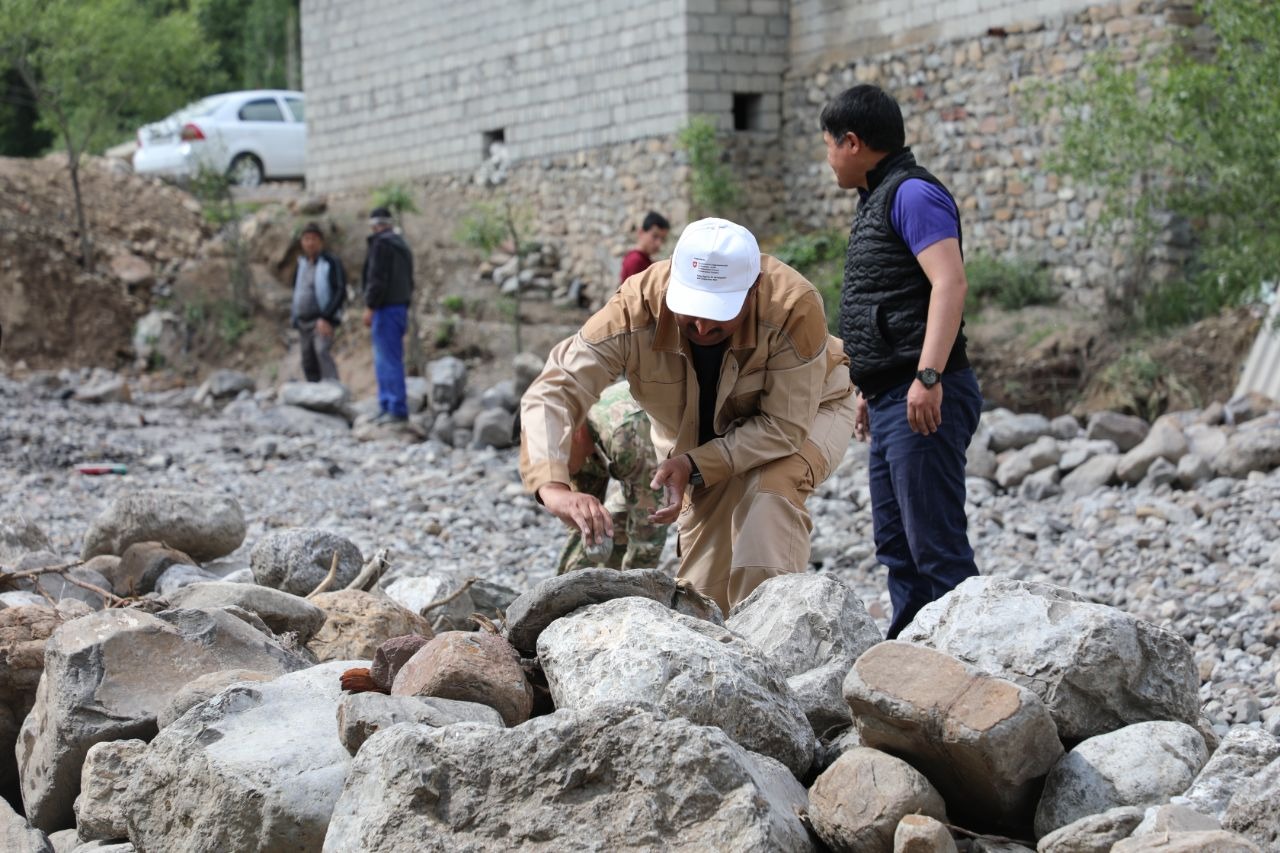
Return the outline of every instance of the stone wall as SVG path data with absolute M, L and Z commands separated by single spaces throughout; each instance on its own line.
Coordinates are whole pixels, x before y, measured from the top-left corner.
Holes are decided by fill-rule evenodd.
M 1034 114 L 1031 95 L 1036 86 L 1077 79 L 1090 56 L 1109 49 L 1121 63 L 1130 63 L 1169 37 L 1168 3 L 1149 0 L 1126 1 L 1009 26 L 999 35 L 979 35 L 856 57 L 812 71 L 789 74 L 784 109 L 786 220 L 797 230 L 849 227 L 857 196 L 835 187 L 816 122 L 823 104 L 849 86 L 862 82 L 877 83 L 898 98 L 903 108 L 908 140 L 919 160 L 947 183 L 961 205 L 966 252 L 980 251 L 1047 265 L 1075 302 L 1098 307 L 1106 293 L 1127 270 L 1128 259 L 1114 234 L 1091 233 L 1102 205 L 1091 188 L 1073 186 L 1047 171 L 1045 160 L 1058 134 L 1060 116 Z M 1179 250 L 1166 244 L 1156 253 L 1154 275 L 1163 275 L 1180 260 Z

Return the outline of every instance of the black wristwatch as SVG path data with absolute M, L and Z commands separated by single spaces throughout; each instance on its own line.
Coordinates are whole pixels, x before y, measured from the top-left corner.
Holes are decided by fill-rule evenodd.
M 690 484 L 696 487 L 701 487 L 705 484 L 703 478 L 696 464 L 690 455 L 686 454 L 691 466 L 691 471 L 689 480 Z
M 934 368 L 924 368 L 916 373 L 916 377 L 926 389 L 930 389 L 940 382 L 940 375 Z

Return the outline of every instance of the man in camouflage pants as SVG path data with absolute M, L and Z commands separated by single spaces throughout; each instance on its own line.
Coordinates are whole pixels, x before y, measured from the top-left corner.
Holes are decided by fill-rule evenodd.
M 649 568 L 658 566 L 666 537 L 666 525 L 650 523 L 649 516 L 663 505 L 663 491 L 650 488 L 657 466 L 656 452 L 651 440 L 649 418 L 631 396 L 627 383 L 623 381 L 608 387 L 589 411 L 586 423 L 574 434 L 570 464 L 573 490 L 594 495 L 613 517 L 615 533 L 613 552 L 604 565 L 616 569 Z M 581 534 L 575 529 L 564 546 L 558 563 L 557 574 L 598 565 L 584 553 Z M 622 491 L 606 502 L 607 486 L 611 478 L 619 482 Z

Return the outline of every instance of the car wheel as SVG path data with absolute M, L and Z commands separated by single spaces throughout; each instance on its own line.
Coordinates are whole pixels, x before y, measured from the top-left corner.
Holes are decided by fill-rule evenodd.
M 228 170 L 228 176 L 232 184 L 243 187 L 255 187 L 261 185 L 264 176 L 262 163 L 253 154 L 239 154 L 233 160 Z

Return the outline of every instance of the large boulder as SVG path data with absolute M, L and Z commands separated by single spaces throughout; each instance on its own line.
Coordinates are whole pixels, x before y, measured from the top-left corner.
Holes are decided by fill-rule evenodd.
M 556 708 L 580 709 L 609 699 L 643 703 L 700 724 L 717 725 L 742 746 L 779 760 L 799 777 L 806 773 L 814 757 L 814 736 L 803 710 L 786 682 L 784 673 L 758 648 L 723 627 L 676 612 L 650 598 L 633 597 L 616 599 L 580 609 L 552 623 L 538 638 L 537 649 Z
M 505 639 L 487 632 L 447 631 L 436 636 L 414 654 L 399 670 L 393 682 L 391 693 L 397 696 L 428 696 L 484 704 L 498 711 L 506 725 L 515 726 L 527 720 L 532 710 L 534 697 L 532 688 L 525 676 L 518 653 Z
M 473 447 L 478 448 L 492 447 L 498 449 L 508 448 L 513 444 L 514 434 L 514 415 L 503 408 L 491 408 L 483 410 L 477 417 L 473 430 Z
M 1017 487 L 1032 474 L 1057 465 L 1062 455 L 1056 439 L 1046 434 L 1027 446 L 1009 454 L 998 466 L 995 476 L 997 482 L 1002 488 L 1011 489 Z
M 118 562 L 103 572 L 110 582 L 111 591 L 122 597 L 142 596 L 154 590 L 157 582 L 168 569 L 175 565 L 193 565 L 194 558 L 163 543 L 162 542 L 134 542 L 125 549 Z
M 1238 725 L 1229 731 L 1190 786 L 1183 794 L 1190 806 L 1200 812 L 1222 821 L 1231 798 L 1273 761 L 1280 757 L 1280 740 L 1263 731 Z
M 141 851 L 180 850 L 190 853 L 219 853 L 234 850 L 319 851 L 352 759 L 339 740 L 335 718 L 341 695 L 339 675 L 358 661 L 329 662 L 264 683 L 234 685 L 164 728 L 150 744 L 121 800 L 130 838 Z
M 1223 814 L 1222 823 L 1225 828 L 1242 834 L 1265 850 L 1280 850 L 1280 808 L 1276 807 L 1280 800 L 1280 758 L 1273 760 L 1239 788 L 1231 798 Z
M 33 827 L 20 815 L 16 813 L 6 800 L 0 797 L 0 849 L 8 853 L 55 853 L 55 848 L 46 835 Z
M 1104 453 L 1091 457 L 1062 477 L 1060 484 L 1062 491 L 1069 496 L 1082 496 L 1097 491 L 1110 483 L 1115 477 L 1117 467 L 1121 457 L 1117 454 Z
M 988 428 L 990 433 L 989 446 L 991 450 L 997 453 L 1007 450 L 1018 450 L 1031 444 L 1042 437 L 1051 435 L 1050 422 L 1042 414 L 1029 413 L 1017 415 L 1010 414 L 998 419 L 992 419 Z
M 637 596 L 651 599 L 691 616 L 722 625 L 722 616 L 716 603 L 678 585 L 673 578 L 658 569 L 644 569 L 621 571 L 605 568 L 593 568 L 572 572 L 549 579 L 517 598 L 506 610 L 507 639 L 519 650 L 526 653 L 534 653 L 539 635 L 553 622 L 583 607 L 619 598 Z
M 1269 471 L 1280 465 L 1280 428 L 1266 428 L 1241 429 L 1230 436 L 1225 446 L 1213 458 L 1212 467 L 1222 476 L 1242 478 L 1252 471 Z
M 475 627 L 470 615 L 477 610 L 467 585 L 467 578 L 457 572 L 437 571 L 425 575 L 402 577 L 384 586 L 386 595 L 409 610 L 426 618 L 434 631 L 468 630 Z M 426 613 L 423 609 L 434 604 Z M 447 603 L 435 604 L 442 601 Z
M 157 727 L 162 729 L 168 726 L 192 708 L 212 698 L 230 686 L 242 682 L 263 682 L 273 680 L 277 675 L 243 669 L 230 669 L 207 673 L 194 679 L 175 692 L 157 715 Z
M 86 841 L 100 840 L 109 841 L 127 838 L 127 829 L 120 801 L 133 776 L 139 762 L 146 751 L 147 745 L 144 741 L 135 739 L 98 742 L 87 752 L 81 775 L 81 791 L 74 804 L 77 830 L 80 838 Z
M 817 778 L 809 792 L 809 814 L 816 832 L 832 851 L 893 851 L 895 828 L 906 814 L 920 814 L 946 820 L 946 803 L 924 775 L 903 760 L 874 749 L 859 747 L 845 753 Z
M 324 847 L 325 853 L 393 853 L 406 850 L 586 850 L 651 849 L 807 851 L 813 847 L 796 811 L 805 801 L 805 791 L 779 764 L 746 751 L 718 729 L 613 703 L 536 718 L 517 728 L 501 730 L 465 723 L 442 728 L 401 724 L 376 734 L 362 746 L 332 818 Z
M 204 492 L 150 491 L 123 495 L 95 519 L 85 536 L 81 556 L 85 560 L 100 554 L 121 555 L 132 543 L 153 541 L 162 542 L 200 562 L 210 561 L 229 554 L 241 545 L 247 532 L 240 504 L 230 496 Z
M 276 634 L 296 633 L 299 642 L 304 644 L 312 638 L 325 622 L 326 616 L 324 611 L 304 598 L 278 590 L 253 584 L 218 582 L 204 582 L 185 586 L 167 597 L 173 607 L 198 609 L 234 606 L 255 614 Z
M 260 585 L 273 588 L 298 596 L 306 596 L 313 592 L 328 575 L 336 554 L 338 563 L 336 575 L 330 586 L 329 590 L 342 590 L 359 575 L 364 561 L 359 549 L 347 539 L 325 530 L 310 528 L 291 528 L 271 532 L 262 537 L 254 546 L 250 554 L 250 565 L 256 582 Z
M 350 392 L 339 382 L 288 382 L 282 386 L 279 395 L 280 402 L 285 405 L 295 406 L 314 411 L 328 414 L 345 415 L 350 403 Z
M 1117 842 L 1108 853 L 1263 853 L 1264 848 L 1260 848 L 1245 837 L 1223 830 L 1162 833 L 1133 837 Z
M 1019 826 L 1030 814 L 1039 791 L 1039 781 L 1055 764 L 1064 752 L 1048 711 L 1036 693 L 1002 678 L 994 677 L 941 652 L 899 641 L 889 641 L 873 647 L 858 659 L 844 683 L 844 693 L 864 744 L 905 758 L 927 775 L 946 799 L 952 812 L 975 824 Z
M 1141 481 L 1157 459 L 1163 459 L 1171 463 L 1177 463 L 1188 451 L 1188 442 L 1181 428 L 1176 421 L 1168 418 L 1160 418 L 1152 427 L 1142 442 L 1124 454 L 1117 466 L 1116 474 L 1123 483 L 1135 484 Z
M 430 638 L 415 633 L 389 639 L 378 647 L 370 667 L 370 676 L 376 686 L 384 692 L 390 693 L 395 678 L 401 668 L 424 646 L 430 642 Z
M 1109 440 L 1114 442 L 1123 454 L 1137 446 L 1146 436 L 1150 429 L 1149 424 L 1141 418 L 1112 411 L 1101 411 L 1093 414 L 1089 417 L 1085 436 L 1091 440 Z
M 42 573 L 34 577 L 21 578 L 12 583 L 18 590 L 30 592 L 43 604 L 49 601 L 60 602 L 74 600 L 81 602 L 93 609 L 102 609 L 107 603 L 111 585 L 107 578 L 86 564 L 63 570 L 64 571 Z M 64 566 L 68 562 L 64 559 L 49 552 L 37 552 L 25 555 L 12 566 L 17 573 Z
M 411 723 L 440 727 L 466 722 L 498 728 L 504 728 L 503 719 L 497 711 L 487 705 L 472 702 L 425 696 L 392 696 L 374 692 L 364 692 L 345 695 L 341 698 L 337 714 L 339 738 L 350 754 L 354 756 L 365 742 L 376 732 L 400 723 Z
M 430 382 L 430 404 L 433 409 L 440 412 L 450 412 L 458 408 L 465 396 L 467 369 L 465 363 L 453 356 L 445 356 L 428 363 L 428 378 Z
M 1207 760 L 1207 749 L 1201 734 L 1185 723 L 1159 721 L 1139 723 L 1085 740 L 1064 756 L 1048 775 L 1034 821 L 1036 836 L 1043 836 L 1083 818 L 1117 807 L 1159 805 L 1185 790 Z
M 32 710 L 22 726 L 17 749 L 23 799 L 27 815 L 35 826 L 50 832 L 73 824 L 72 804 L 79 790 L 81 768 L 88 749 L 101 741 L 151 737 L 157 730 L 157 714 L 174 692 L 203 673 L 238 667 L 283 674 L 308 664 L 229 611 L 170 610 L 154 615 L 130 609 L 111 609 L 67 622 L 54 631 L 45 648 L 45 668 Z
M 1086 816 L 1055 830 L 1039 839 L 1036 853 L 1108 853 L 1116 843 L 1130 836 L 1135 828 L 1143 821 L 1144 809 L 1136 806 L 1119 806 L 1099 813 Z
M 806 573 L 780 575 L 764 582 L 734 608 L 724 626 L 753 643 L 781 668 L 793 693 L 800 703 L 816 734 L 850 723 L 850 715 L 841 691 L 843 680 L 859 655 L 884 639 L 856 593 L 848 585 L 834 578 Z
M 1068 590 L 1046 584 L 983 576 L 968 579 L 947 595 L 923 608 L 899 638 L 936 648 L 989 673 L 1013 681 L 1037 693 L 1048 706 L 1061 738 L 1069 744 L 1137 722 L 1166 719 L 1194 724 L 1199 715 L 1198 674 L 1191 648 L 1180 636 L 1109 606 L 1086 602 Z
M 928 816 L 916 814 L 907 814 L 901 819 L 896 828 L 893 838 L 893 853 L 958 853 L 958 848 L 950 831 L 944 823 Z M 985 844 L 976 853 L 994 853 Z M 1002 846 L 1000 853 L 1004 853 L 1008 848 Z
M 385 595 L 357 590 L 343 590 L 336 592 L 322 593 L 309 600 L 325 612 L 325 622 L 306 646 L 320 661 L 353 659 L 372 661 L 379 647 L 388 640 L 409 634 L 417 634 L 428 637 L 433 636 L 432 628 L 424 618 L 400 605 Z

